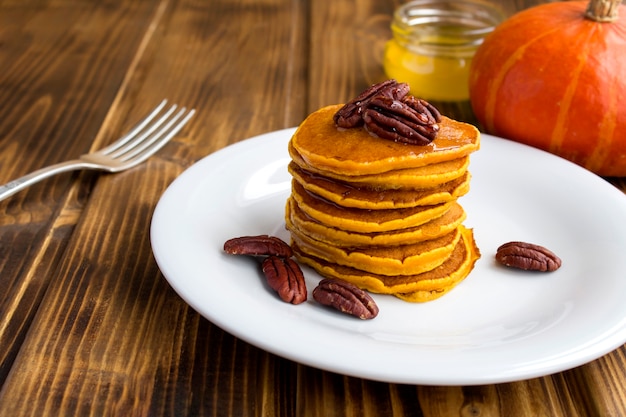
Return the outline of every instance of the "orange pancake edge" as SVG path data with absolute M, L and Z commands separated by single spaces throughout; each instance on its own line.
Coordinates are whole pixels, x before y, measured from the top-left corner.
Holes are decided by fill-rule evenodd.
M 458 199 L 469 192 L 471 175 L 468 170 L 463 176 L 435 187 L 415 189 L 401 188 L 391 188 L 383 189 L 351 184 L 308 172 L 292 162 L 288 166 L 288 171 L 292 176 L 304 189 L 340 206 L 345 207 L 368 209 L 387 209 L 408 208 L 417 206 L 434 205 Z
M 292 242 L 297 245 L 301 253 L 315 257 L 334 264 L 355 268 L 372 274 L 389 276 L 404 275 L 416 275 L 434 269 L 446 261 L 454 250 L 461 237 L 460 227 L 448 234 L 431 240 L 423 241 L 408 245 L 382 246 L 376 246 L 356 248 L 344 248 L 335 246 L 310 238 L 296 229 L 290 229 Z
M 389 171 L 424 166 L 461 158 L 480 148 L 480 133 L 475 126 L 448 118 L 444 116 L 439 124 L 440 129 L 435 140 L 428 145 L 423 146 L 400 143 L 372 136 L 364 128 L 338 129 L 334 124 L 333 115 L 343 105 L 330 105 L 322 108 L 310 114 L 299 126 L 290 141 L 289 150 L 294 160 L 301 158 L 309 166 L 318 170 L 348 176 L 378 174 Z
M 352 247 L 409 244 L 436 238 L 451 232 L 463 223 L 467 216 L 463 208 L 456 202 L 443 214 L 419 226 L 385 232 L 371 233 L 361 233 L 334 228 L 319 222 L 302 212 L 291 197 L 287 202 L 285 210 L 285 222 L 288 230 L 298 229 L 303 233 L 315 239 L 337 246 Z
M 460 157 L 430 164 L 387 171 L 374 174 L 360 174 L 346 175 L 324 170 L 308 164 L 302 156 L 289 147 L 292 161 L 301 168 L 315 174 L 324 176 L 334 180 L 361 186 L 366 186 L 383 189 L 415 188 L 414 189 L 435 187 L 463 176 L 467 172 L 470 162 L 469 154 Z
M 298 183 L 293 182 L 291 198 L 305 214 L 319 222 L 328 226 L 343 230 L 364 233 L 384 232 L 415 227 L 426 223 L 433 219 L 446 213 L 455 202 L 451 201 L 431 206 L 420 206 L 409 208 L 390 210 L 369 210 L 343 207 L 335 205 L 321 198 L 314 196 L 308 192 Z
M 312 268 L 322 276 L 339 279 L 350 282 L 367 291 L 374 293 L 393 295 L 408 302 L 424 302 L 436 299 L 448 292 L 462 281 L 469 276 L 481 254 L 474 240 L 472 229 L 462 227 L 462 236 L 454 252 L 461 257 L 448 260 L 451 264 L 444 263 L 437 269 L 421 274 L 396 277 L 403 283 L 392 285 L 386 285 L 384 281 L 387 277 L 369 273 L 352 268 L 335 265 L 302 253 L 296 243 L 292 245 L 299 262 Z

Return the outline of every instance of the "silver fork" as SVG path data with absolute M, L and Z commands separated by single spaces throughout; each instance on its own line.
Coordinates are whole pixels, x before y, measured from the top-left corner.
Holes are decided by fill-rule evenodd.
M 56 164 L 40 169 L 10 182 L 0 187 L 0 201 L 20 191 L 33 184 L 56 174 L 73 170 L 86 169 L 99 170 L 111 173 L 119 172 L 140 164 L 156 152 L 178 133 L 195 113 L 195 109 L 187 110 L 184 106 L 176 112 L 178 105 L 172 105 L 166 110 L 167 100 L 163 100 L 154 110 L 127 133 L 114 143 L 98 151 L 82 155 L 77 159 Z

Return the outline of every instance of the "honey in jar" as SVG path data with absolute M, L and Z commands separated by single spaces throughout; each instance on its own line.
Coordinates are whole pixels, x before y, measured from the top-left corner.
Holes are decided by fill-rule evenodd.
M 493 4 L 479 0 L 417 0 L 404 4 L 395 11 L 391 27 L 393 37 L 386 45 L 384 59 L 384 69 L 387 76 L 410 85 L 412 94 L 418 97 L 435 101 L 463 101 L 469 99 L 468 81 L 471 59 L 484 37 L 494 29 L 496 25 L 504 19 L 504 13 Z

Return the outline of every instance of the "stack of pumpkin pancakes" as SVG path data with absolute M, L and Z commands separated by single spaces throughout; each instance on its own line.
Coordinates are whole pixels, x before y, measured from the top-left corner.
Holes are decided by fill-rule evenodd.
M 289 142 L 289 152 L 292 159 L 288 167 L 292 177 L 292 191 L 286 206 L 286 225 L 291 234 L 291 245 L 299 262 L 310 266 L 323 276 L 345 280 L 371 292 L 390 294 L 410 302 L 424 302 L 438 298 L 449 291 L 469 274 L 480 255 L 471 230 L 462 225 L 467 215 L 456 199 L 468 193 L 470 178 L 468 170 L 469 154 L 479 148 L 479 133 L 475 127 L 442 116 L 436 138 L 430 144 L 422 146 L 400 143 L 375 137 L 364 128 L 342 129 L 336 127 L 332 117 L 343 106 L 337 105 L 323 108 L 311 114 L 299 127 Z

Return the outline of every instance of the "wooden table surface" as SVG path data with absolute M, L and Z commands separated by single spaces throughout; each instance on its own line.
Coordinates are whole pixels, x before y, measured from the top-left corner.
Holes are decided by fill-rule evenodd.
M 283 0 L 93 0 L 0 0 L 0 184 L 43 166 L 69 159 L 111 142 L 163 98 L 198 109 L 188 126 L 148 162 L 127 172 L 111 175 L 86 172 L 60 174 L 0 202 L 0 415 L 145 416 L 619 416 L 626 415 L 626 351 L 623 347 L 586 365 L 557 374 L 519 382 L 474 386 L 416 386 L 370 381 L 315 369 L 274 355 L 233 337 L 199 315 L 175 293 L 158 269 L 151 251 L 149 229 L 154 207 L 169 184 L 196 161 L 228 145 L 259 134 L 297 125 L 307 114 L 324 105 L 345 101 L 372 83 L 382 79 L 381 58 L 392 12 L 400 3 L 392 0 L 327 1 Z M 445 115 L 474 122 L 468 103 L 439 104 Z M 541 0 L 502 0 L 509 12 L 538 4 Z M 616 178 L 610 182 L 626 191 L 626 182 Z

